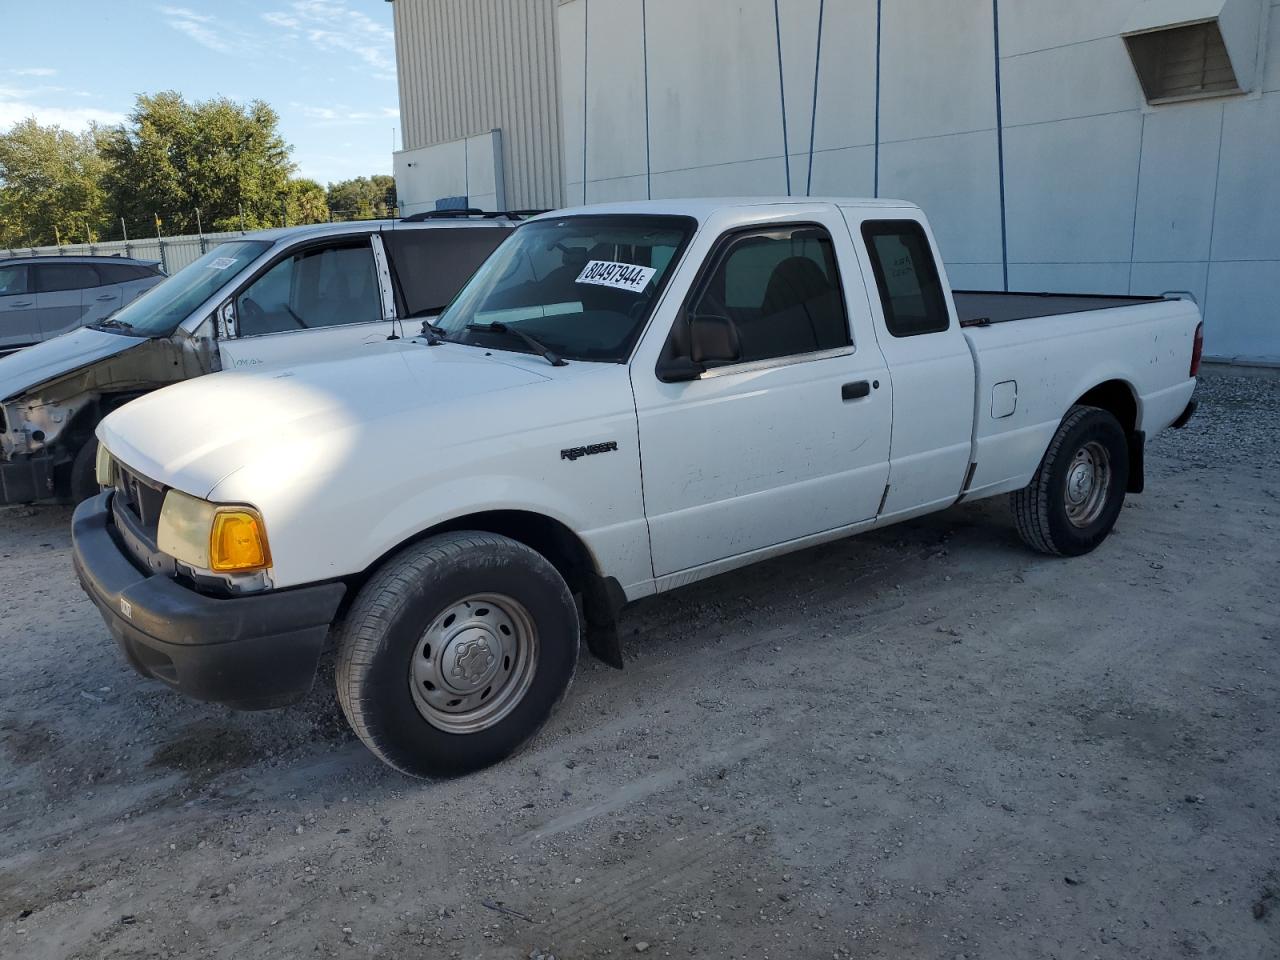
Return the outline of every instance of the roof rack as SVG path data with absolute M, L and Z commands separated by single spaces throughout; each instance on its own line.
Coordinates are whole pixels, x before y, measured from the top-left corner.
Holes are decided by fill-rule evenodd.
M 401 218 L 401 222 L 421 222 L 440 219 L 457 219 L 477 217 L 487 219 L 507 219 L 518 220 L 548 212 L 547 210 L 536 209 L 505 211 L 486 211 L 475 208 L 452 208 L 419 212 Z

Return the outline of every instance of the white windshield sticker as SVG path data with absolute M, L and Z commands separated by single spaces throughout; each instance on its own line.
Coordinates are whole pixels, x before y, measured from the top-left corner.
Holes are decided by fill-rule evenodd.
M 223 270 L 235 265 L 237 261 L 231 257 L 219 257 L 211 261 L 208 266 L 209 269 Z
M 576 282 L 610 287 L 638 293 L 642 291 L 656 272 L 656 268 L 615 262 L 594 260 L 589 262 L 577 278 Z

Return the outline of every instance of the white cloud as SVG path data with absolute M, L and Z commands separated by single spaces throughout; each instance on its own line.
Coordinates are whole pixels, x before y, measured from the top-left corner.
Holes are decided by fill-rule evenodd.
M 52 68 L 42 67 L 28 67 L 26 68 L 11 68 L 7 72 L 13 75 L 19 76 L 36 77 L 51 77 L 57 74 L 57 70 Z
M 80 132 L 88 128 L 91 123 L 110 125 L 122 123 L 126 119 L 124 114 L 95 108 L 60 107 L 0 98 L 0 132 L 32 116 L 42 125 L 56 125 L 72 131 Z
M 376 121 L 398 120 L 399 112 L 397 108 L 383 107 L 372 110 L 357 110 L 342 104 L 336 104 L 332 107 L 308 105 L 294 102 L 289 105 L 302 115 L 323 125 L 334 124 L 364 123 Z
M 297 18 L 281 12 L 269 12 L 262 15 L 262 19 L 268 23 L 281 28 L 289 30 L 297 30 L 301 25 L 301 21 Z
M 294 39 L 303 38 L 321 52 L 341 51 L 354 55 L 379 78 L 395 77 L 394 32 L 341 0 L 292 0 L 286 10 L 268 12 L 261 15 L 265 21 L 286 32 Z
M 231 41 L 215 23 L 215 19 L 212 15 L 202 14 L 185 7 L 159 6 L 157 10 L 164 18 L 167 25 L 202 46 L 219 53 L 232 53 L 235 48 Z

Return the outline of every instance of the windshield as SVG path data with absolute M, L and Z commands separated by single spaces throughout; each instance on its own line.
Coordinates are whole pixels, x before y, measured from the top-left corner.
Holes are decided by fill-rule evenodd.
M 566 359 L 625 362 L 696 222 L 690 218 L 646 215 L 584 215 L 531 222 L 522 226 L 488 259 L 436 323 L 448 339 L 498 349 L 530 353 L 530 345 L 510 333 L 517 329 Z M 495 323 L 494 329 L 476 329 Z
M 130 334 L 152 337 L 170 336 L 180 323 L 215 292 L 271 246 L 270 241 L 244 240 L 220 244 L 174 275 L 156 286 L 114 314 L 106 323 L 107 328 Z

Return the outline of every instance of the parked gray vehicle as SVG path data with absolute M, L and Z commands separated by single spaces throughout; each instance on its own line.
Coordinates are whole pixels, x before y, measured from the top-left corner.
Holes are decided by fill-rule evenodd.
M 439 314 L 476 269 L 509 234 L 521 215 L 443 211 L 402 220 L 310 225 L 251 233 L 222 243 L 158 287 L 106 319 L 0 359 L 0 504 L 56 499 L 77 502 L 96 493 L 94 430 L 106 414 L 153 389 L 221 370 L 259 369 L 306 359 L 351 355 L 388 339 L 416 335 L 423 319 Z
M 0 260 L 0 355 L 56 337 L 73 329 L 104 319 L 165 279 L 158 262 L 109 256 L 45 256 Z

